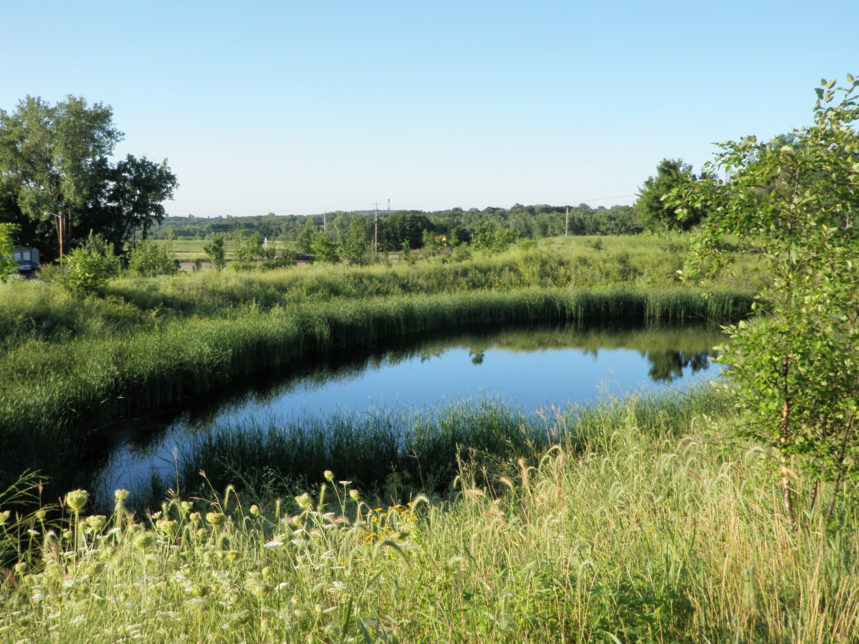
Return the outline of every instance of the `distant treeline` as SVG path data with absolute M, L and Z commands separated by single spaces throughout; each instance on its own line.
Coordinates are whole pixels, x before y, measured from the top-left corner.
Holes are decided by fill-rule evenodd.
M 422 247 L 428 237 L 444 237 L 450 244 L 471 242 L 473 237 L 488 225 L 494 228 L 510 231 L 512 237 L 533 239 L 564 235 L 566 225 L 568 235 L 612 235 L 640 233 L 643 229 L 631 206 L 591 207 L 585 204 L 569 207 L 569 218 L 565 217 L 567 206 L 531 205 L 517 205 L 509 209 L 490 207 L 483 210 L 455 208 L 443 211 L 428 212 L 413 210 L 379 211 L 378 230 L 379 249 L 385 251 L 402 249 L 405 241 L 412 249 Z M 200 218 L 192 216 L 167 218 L 151 232 L 155 239 L 209 239 L 216 235 L 238 234 L 245 237 L 257 233 L 268 239 L 298 242 L 309 235 L 324 231 L 333 241 L 344 242 L 358 230 L 365 239 L 373 240 L 374 234 L 374 213 L 363 211 L 348 212 L 336 211 L 322 215 L 277 215 L 270 213 L 261 216 Z

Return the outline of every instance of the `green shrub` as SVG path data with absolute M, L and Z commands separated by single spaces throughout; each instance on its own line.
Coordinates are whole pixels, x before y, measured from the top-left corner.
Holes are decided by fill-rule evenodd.
M 61 277 L 61 282 L 64 287 L 77 296 L 82 297 L 89 294 L 98 292 L 110 279 L 118 274 L 120 265 L 119 260 L 114 254 L 111 244 L 99 236 L 91 233 L 82 245 L 65 256 L 64 263 L 65 269 Z
M 128 267 L 131 272 L 145 276 L 166 275 L 175 274 L 178 269 L 177 262 L 173 259 L 169 245 L 156 244 L 150 240 L 143 240 L 134 246 L 129 255 Z

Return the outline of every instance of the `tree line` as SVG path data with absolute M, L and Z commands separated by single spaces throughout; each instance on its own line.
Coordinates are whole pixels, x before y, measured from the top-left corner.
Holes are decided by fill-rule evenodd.
M 440 211 L 401 210 L 378 213 L 378 243 L 380 252 L 401 250 L 405 242 L 412 249 L 424 247 L 426 235 L 442 237 L 453 243 L 471 243 L 482 226 L 510 231 L 512 239 L 536 239 L 567 234 L 578 235 L 636 234 L 643 230 L 631 206 L 591 207 L 584 203 L 576 206 L 517 205 L 510 208 L 489 207 L 482 210 L 474 208 L 467 210 L 456 208 Z M 152 232 L 152 238 L 209 239 L 217 234 L 227 236 L 237 233 L 247 236 L 257 233 L 267 239 L 300 242 L 309 235 L 324 232 L 332 241 L 344 243 L 351 238 L 359 237 L 376 242 L 375 213 L 365 211 L 336 211 L 331 213 L 310 215 L 277 215 L 270 213 L 261 216 L 200 218 L 192 216 L 165 218 Z

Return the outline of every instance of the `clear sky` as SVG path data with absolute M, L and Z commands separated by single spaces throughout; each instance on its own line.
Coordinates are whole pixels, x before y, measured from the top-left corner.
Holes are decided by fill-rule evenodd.
M 859 0 L 769 1 L 495 1 L 371 2 L 162 0 L 91 2 L 1 0 L 0 108 L 11 112 L 28 93 L 55 103 L 70 94 L 110 105 L 125 138 L 116 151 L 167 161 L 181 183 L 167 213 L 194 216 L 319 213 L 325 210 L 365 210 L 374 206 L 428 210 L 544 203 L 606 205 L 629 202 L 663 157 L 682 158 L 697 168 L 714 153 L 713 143 L 752 134 L 767 138 L 809 123 L 819 79 L 859 75 Z

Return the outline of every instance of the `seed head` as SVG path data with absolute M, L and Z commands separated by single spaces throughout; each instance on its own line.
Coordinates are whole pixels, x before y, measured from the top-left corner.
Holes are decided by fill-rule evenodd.
M 226 518 L 224 514 L 219 512 L 210 512 L 206 514 L 206 518 L 207 522 L 214 526 L 219 526 L 224 524 Z
M 139 549 L 144 550 L 148 548 L 154 544 L 155 539 L 152 533 L 148 531 L 139 534 L 134 541 L 134 545 Z
M 88 492 L 85 490 L 79 489 L 68 492 L 65 497 L 65 502 L 74 512 L 79 513 L 85 506 L 88 500 Z
M 100 532 L 104 527 L 106 523 L 106 517 L 103 515 L 91 515 L 86 518 L 86 522 L 89 527 L 95 532 Z

